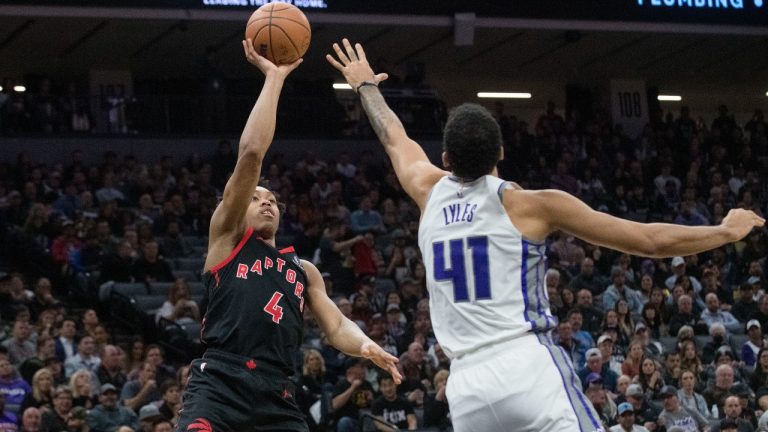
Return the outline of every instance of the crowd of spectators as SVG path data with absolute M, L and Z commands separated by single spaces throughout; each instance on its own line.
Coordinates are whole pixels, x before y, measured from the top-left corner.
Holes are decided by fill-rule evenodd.
M 168 156 L 149 164 L 128 155 L 106 154 L 97 163 L 87 163 L 79 150 L 62 162 L 42 165 L 23 152 L 14 163 L 0 163 L 0 237 L 3 241 L 0 282 L 0 431 L 167 431 L 172 429 L 189 368 L 168 362 L 151 334 L 127 335 L 110 319 L 108 307 L 95 301 L 73 300 L 69 293 L 84 276 L 96 288 L 109 282 L 174 283 L 156 319 L 196 322 L 204 312 L 172 265 L 175 259 L 203 256 L 209 220 L 236 159 L 231 143 L 222 141 L 212 159 L 193 154 L 181 160 Z M 621 254 L 557 232 L 548 242 L 546 285 L 552 311 L 560 319 L 552 337 L 571 358 L 587 397 L 611 430 L 704 430 L 755 430 L 768 404 L 768 353 L 762 332 L 768 328 L 766 232 L 757 229 L 743 241 L 698 255 L 655 260 Z M 313 430 L 351 431 L 386 425 L 364 420 L 368 414 L 407 429 L 450 430 L 450 417 L 445 392 L 450 362 L 432 333 L 424 265 L 416 242 L 419 212 L 400 186 L 390 165 L 370 151 L 324 159 L 309 152 L 295 157 L 275 153 L 262 169 L 264 181 L 285 204 L 277 240 L 279 245 L 293 244 L 299 255 L 318 264 L 329 294 L 341 311 L 385 349 L 398 357 L 405 381 L 398 386 L 371 365 L 346 356 L 329 346 L 310 315 L 305 316 L 305 345 L 297 357 L 297 399 Z M 507 157 L 500 166 L 502 174 L 528 188 L 555 187 L 575 194 L 595 209 L 638 221 L 662 221 L 688 225 L 716 224 L 735 206 L 766 214 L 762 158 L 768 155 L 766 124 L 760 112 L 742 128 L 723 107 L 712 125 L 692 119 L 685 107 L 678 116 L 651 122 L 638 139 L 632 139 L 600 113 L 588 120 L 575 114 L 564 120 L 551 105 L 532 128 L 497 109 Z

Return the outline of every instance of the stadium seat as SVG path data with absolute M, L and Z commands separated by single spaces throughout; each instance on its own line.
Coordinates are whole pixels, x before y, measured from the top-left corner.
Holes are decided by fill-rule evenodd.
M 189 270 L 174 270 L 172 271 L 174 278 L 180 278 L 188 282 L 195 282 L 200 280 L 199 276 L 200 272 L 196 272 Z
M 137 311 L 142 312 L 147 315 L 154 317 L 155 314 L 165 301 L 167 296 L 149 295 L 139 295 L 132 298 L 134 299 L 133 303 L 137 310 Z
M 392 279 L 386 278 L 379 278 L 377 277 L 374 282 L 375 288 L 375 293 L 380 293 L 385 295 L 391 291 L 397 290 L 396 284 Z
M 112 287 L 112 291 L 119 293 L 125 296 L 130 298 L 137 295 L 146 295 L 148 291 L 146 284 L 139 282 L 133 283 L 115 283 Z
M 730 345 L 735 353 L 741 358 L 741 350 L 743 345 L 749 340 L 749 336 L 744 334 L 735 334 L 730 336 Z
M 199 342 L 200 337 L 201 325 L 200 323 L 187 323 L 180 326 L 186 333 L 189 340 L 195 342 Z
M 190 295 L 192 297 L 203 296 L 205 293 L 205 287 L 203 283 L 201 282 L 191 282 L 187 284 L 189 289 Z
M 148 294 L 154 296 L 161 296 L 165 298 L 170 290 L 174 283 L 172 282 L 153 282 L 149 284 Z
M 663 337 L 659 340 L 663 347 L 663 352 L 666 353 L 673 352 L 677 350 L 677 339 L 674 337 Z
M 183 270 L 195 272 L 201 272 L 204 266 L 205 259 L 201 258 L 177 258 L 176 261 L 176 270 Z

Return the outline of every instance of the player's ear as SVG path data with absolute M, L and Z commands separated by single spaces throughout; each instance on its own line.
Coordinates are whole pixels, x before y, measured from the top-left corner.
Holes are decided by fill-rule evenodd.
M 503 145 L 500 145 L 499 149 L 499 161 L 504 160 L 505 155 L 504 150 L 504 149 Z
M 443 152 L 442 155 L 442 161 L 444 168 L 450 170 L 450 164 L 447 152 Z

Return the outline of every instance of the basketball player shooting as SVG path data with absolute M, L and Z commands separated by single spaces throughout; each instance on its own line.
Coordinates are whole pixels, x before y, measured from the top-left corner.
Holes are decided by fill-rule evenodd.
M 550 311 L 544 286 L 546 237 L 557 230 L 568 232 L 588 242 L 635 255 L 658 258 L 699 253 L 745 237 L 753 228 L 763 226 L 765 220 L 749 210 L 733 209 L 719 226 L 691 227 L 667 224 L 640 224 L 595 211 L 570 194 L 555 190 L 527 191 L 497 177 L 496 165 L 503 155 L 500 127 L 490 113 L 479 105 L 464 104 L 451 111 L 444 130 L 442 162 L 446 171 L 431 164 L 421 147 L 409 138 L 399 120 L 387 104 L 376 86 L 388 76 L 373 73 L 362 46 L 344 39 L 327 58 L 359 95 L 369 119 L 392 162 L 400 183 L 421 210 L 419 242 L 426 267 L 432 320 L 436 337 L 452 361 L 447 393 L 454 428 L 457 432 L 476 431 L 604 431 L 597 414 L 582 392 L 579 381 L 563 351 L 555 346 L 549 334 L 556 322 Z
M 296 404 L 293 384 L 289 378 L 295 371 L 293 359 L 302 342 L 303 308 L 307 305 L 332 345 L 347 355 L 367 358 L 391 374 L 397 383 L 402 378 L 396 367 L 397 359 L 376 345 L 353 323 L 344 317 L 327 295 L 321 274 L 313 264 L 298 258 L 292 248 L 277 250 L 274 244 L 281 212 L 275 195 L 268 189 L 258 186 L 262 162 L 274 135 L 278 99 L 285 79 L 301 62 L 277 66 L 256 53 L 250 41 L 242 41 L 246 59 L 265 74 L 265 83 L 242 133 L 236 167 L 224 190 L 223 200 L 214 212 L 210 226 L 208 253 L 205 264 L 204 282 L 210 299 L 203 323 L 202 338 L 207 347 L 206 354 L 192 362 L 191 377 L 184 396 L 178 430 L 191 432 L 272 430 L 287 431 L 308 431 L 304 416 Z

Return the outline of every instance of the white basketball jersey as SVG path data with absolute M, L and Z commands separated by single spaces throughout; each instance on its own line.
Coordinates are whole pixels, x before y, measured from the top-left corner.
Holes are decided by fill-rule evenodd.
M 428 198 L 419 227 L 419 242 L 427 272 L 427 287 L 429 291 L 431 318 L 437 339 L 449 357 L 454 358 L 482 347 L 512 339 L 531 331 L 542 332 L 552 329 L 556 322 L 549 309 L 549 303 L 544 283 L 545 267 L 545 245 L 526 241 L 510 221 L 501 200 L 502 194 L 508 183 L 494 176 L 487 175 L 474 181 L 461 183 L 457 177 L 447 176 L 436 183 Z

